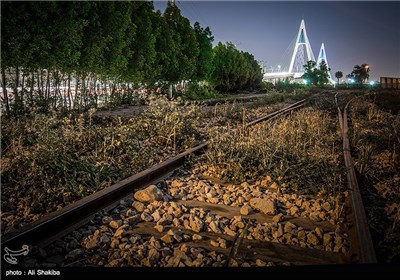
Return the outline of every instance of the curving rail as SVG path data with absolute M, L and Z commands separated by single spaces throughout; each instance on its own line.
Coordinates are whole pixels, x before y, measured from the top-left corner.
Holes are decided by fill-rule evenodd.
M 377 261 L 373 244 L 362 199 L 352 159 L 348 135 L 349 128 L 348 127 L 348 121 L 347 110 L 350 103 L 354 98 L 349 101 L 345 106 L 343 112 L 338 104 L 336 93 L 335 98 L 338 111 L 339 125 L 340 125 L 343 141 L 343 152 L 346 169 L 346 174 L 351 197 L 353 217 L 354 221 L 358 246 L 359 262 L 362 263 L 376 263 Z

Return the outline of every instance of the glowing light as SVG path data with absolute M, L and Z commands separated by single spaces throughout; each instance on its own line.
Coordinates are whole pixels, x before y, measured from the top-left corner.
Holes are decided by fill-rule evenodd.
M 370 81 L 369 83 L 370 85 L 374 85 L 375 83 L 375 81 Z
M 304 79 L 303 81 L 305 82 L 303 83 L 307 85 L 308 84 L 308 80 Z

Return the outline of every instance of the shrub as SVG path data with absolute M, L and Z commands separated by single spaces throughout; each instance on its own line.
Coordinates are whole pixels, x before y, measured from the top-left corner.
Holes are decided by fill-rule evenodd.
M 224 97 L 224 95 L 218 93 L 212 90 L 209 85 L 205 84 L 200 85 L 200 84 L 196 82 L 193 82 L 189 83 L 187 88 L 184 94 L 183 95 L 184 98 L 190 100 L 199 100 L 212 99 Z

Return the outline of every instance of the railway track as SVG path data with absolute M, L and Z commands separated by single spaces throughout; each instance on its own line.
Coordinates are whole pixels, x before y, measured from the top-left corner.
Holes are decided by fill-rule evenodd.
M 337 264 L 357 262 L 366 263 L 375 262 L 373 250 L 369 245 L 370 237 L 358 191 L 355 174 L 352 168 L 347 135 L 348 129 L 346 107 L 343 116 L 338 105 L 339 122 L 343 138 L 343 149 L 349 185 L 351 192 L 352 222 L 355 226 L 346 231 L 333 223 L 330 214 L 336 202 L 330 199 L 310 198 L 293 194 L 283 195 L 266 181 L 265 186 L 244 184 L 236 186 L 181 168 L 191 155 L 202 154 L 210 143 L 206 142 L 114 185 L 46 216 L 41 219 L 2 238 L 2 248 L 19 248 L 26 243 L 40 249 L 50 244 L 51 249 L 62 248 L 64 256 L 56 261 L 57 265 L 138 266 L 256 266 L 324 264 Z M 305 99 L 273 113 L 248 123 L 247 128 L 265 120 L 271 120 L 305 106 Z M 47 254 L 39 250 L 35 252 L 45 259 Z M 159 182 L 144 190 L 134 192 L 140 188 Z M 36 261 L 31 258 L 26 264 L 31 266 Z M 135 192 L 134 199 L 128 195 Z
M 98 211 L 109 206 L 135 190 L 151 183 L 163 177 L 184 164 L 186 159 L 191 155 L 202 153 L 207 148 L 208 142 L 205 142 L 180 154 L 150 168 L 123 180 L 112 186 L 69 205 L 58 211 L 53 212 L 30 224 L 15 231 L 3 236 L 1 242 L 2 247 L 17 248 L 26 244 L 43 246 L 67 233 L 72 229 L 80 225 L 92 215 Z M 250 126 L 265 120 L 271 120 L 304 106 L 306 100 L 301 100 L 287 107 L 267 115 L 246 125 Z
M 250 103 L 259 99 L 265 98 L 269 94 L 251 94 L 247 96 L 237 96 L 232 98 L 216 99 L 210 99 L 198 101 L 199 100 L 193 101 L 187 101 L 188 104 L 201 104 L 207 106 L 214 106 L 219 104 L 238 103 Z M 116 109 L 112 111 L 105 110 L 101 110 L 96 112 L 97 116 L 101 116 L 103 117 L 115 115 L 123 117 L 130 116 L 141 113 L 146 109 L 147 105 L 142 105 L 136 106 L 132 106 L 122 107 Z
M 335 99 L 338 111 L 338 116 L 343 142 L 343 154 L 345 162 L 348 185 L 350 192 L 352 211 L 352 219 L 354 226 L 354 236 L 357 240 L 357 248 L 354 250 L 358 252 L 358 261 L 361 263 L 376 263 L 377 261 L 373 244 L 362 199 L 352 159 L 348 133 L 349 133 L 348 120 L 348 108 L 350 104 L 354 99 L 354 98 L 347 102 L 342 112 L 337 100 L 337 93 Z

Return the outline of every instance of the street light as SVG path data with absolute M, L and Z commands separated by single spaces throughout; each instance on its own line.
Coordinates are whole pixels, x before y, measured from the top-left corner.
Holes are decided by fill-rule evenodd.
M 362 72 L 364 72 L 363 75 L 365 75 L 365 80 L 364 78 L 362 82 L 368 82 L 369 74 L 368 75 L 369 71 L 369 64 L 363 64 L 362 66 L 364 71 Z

